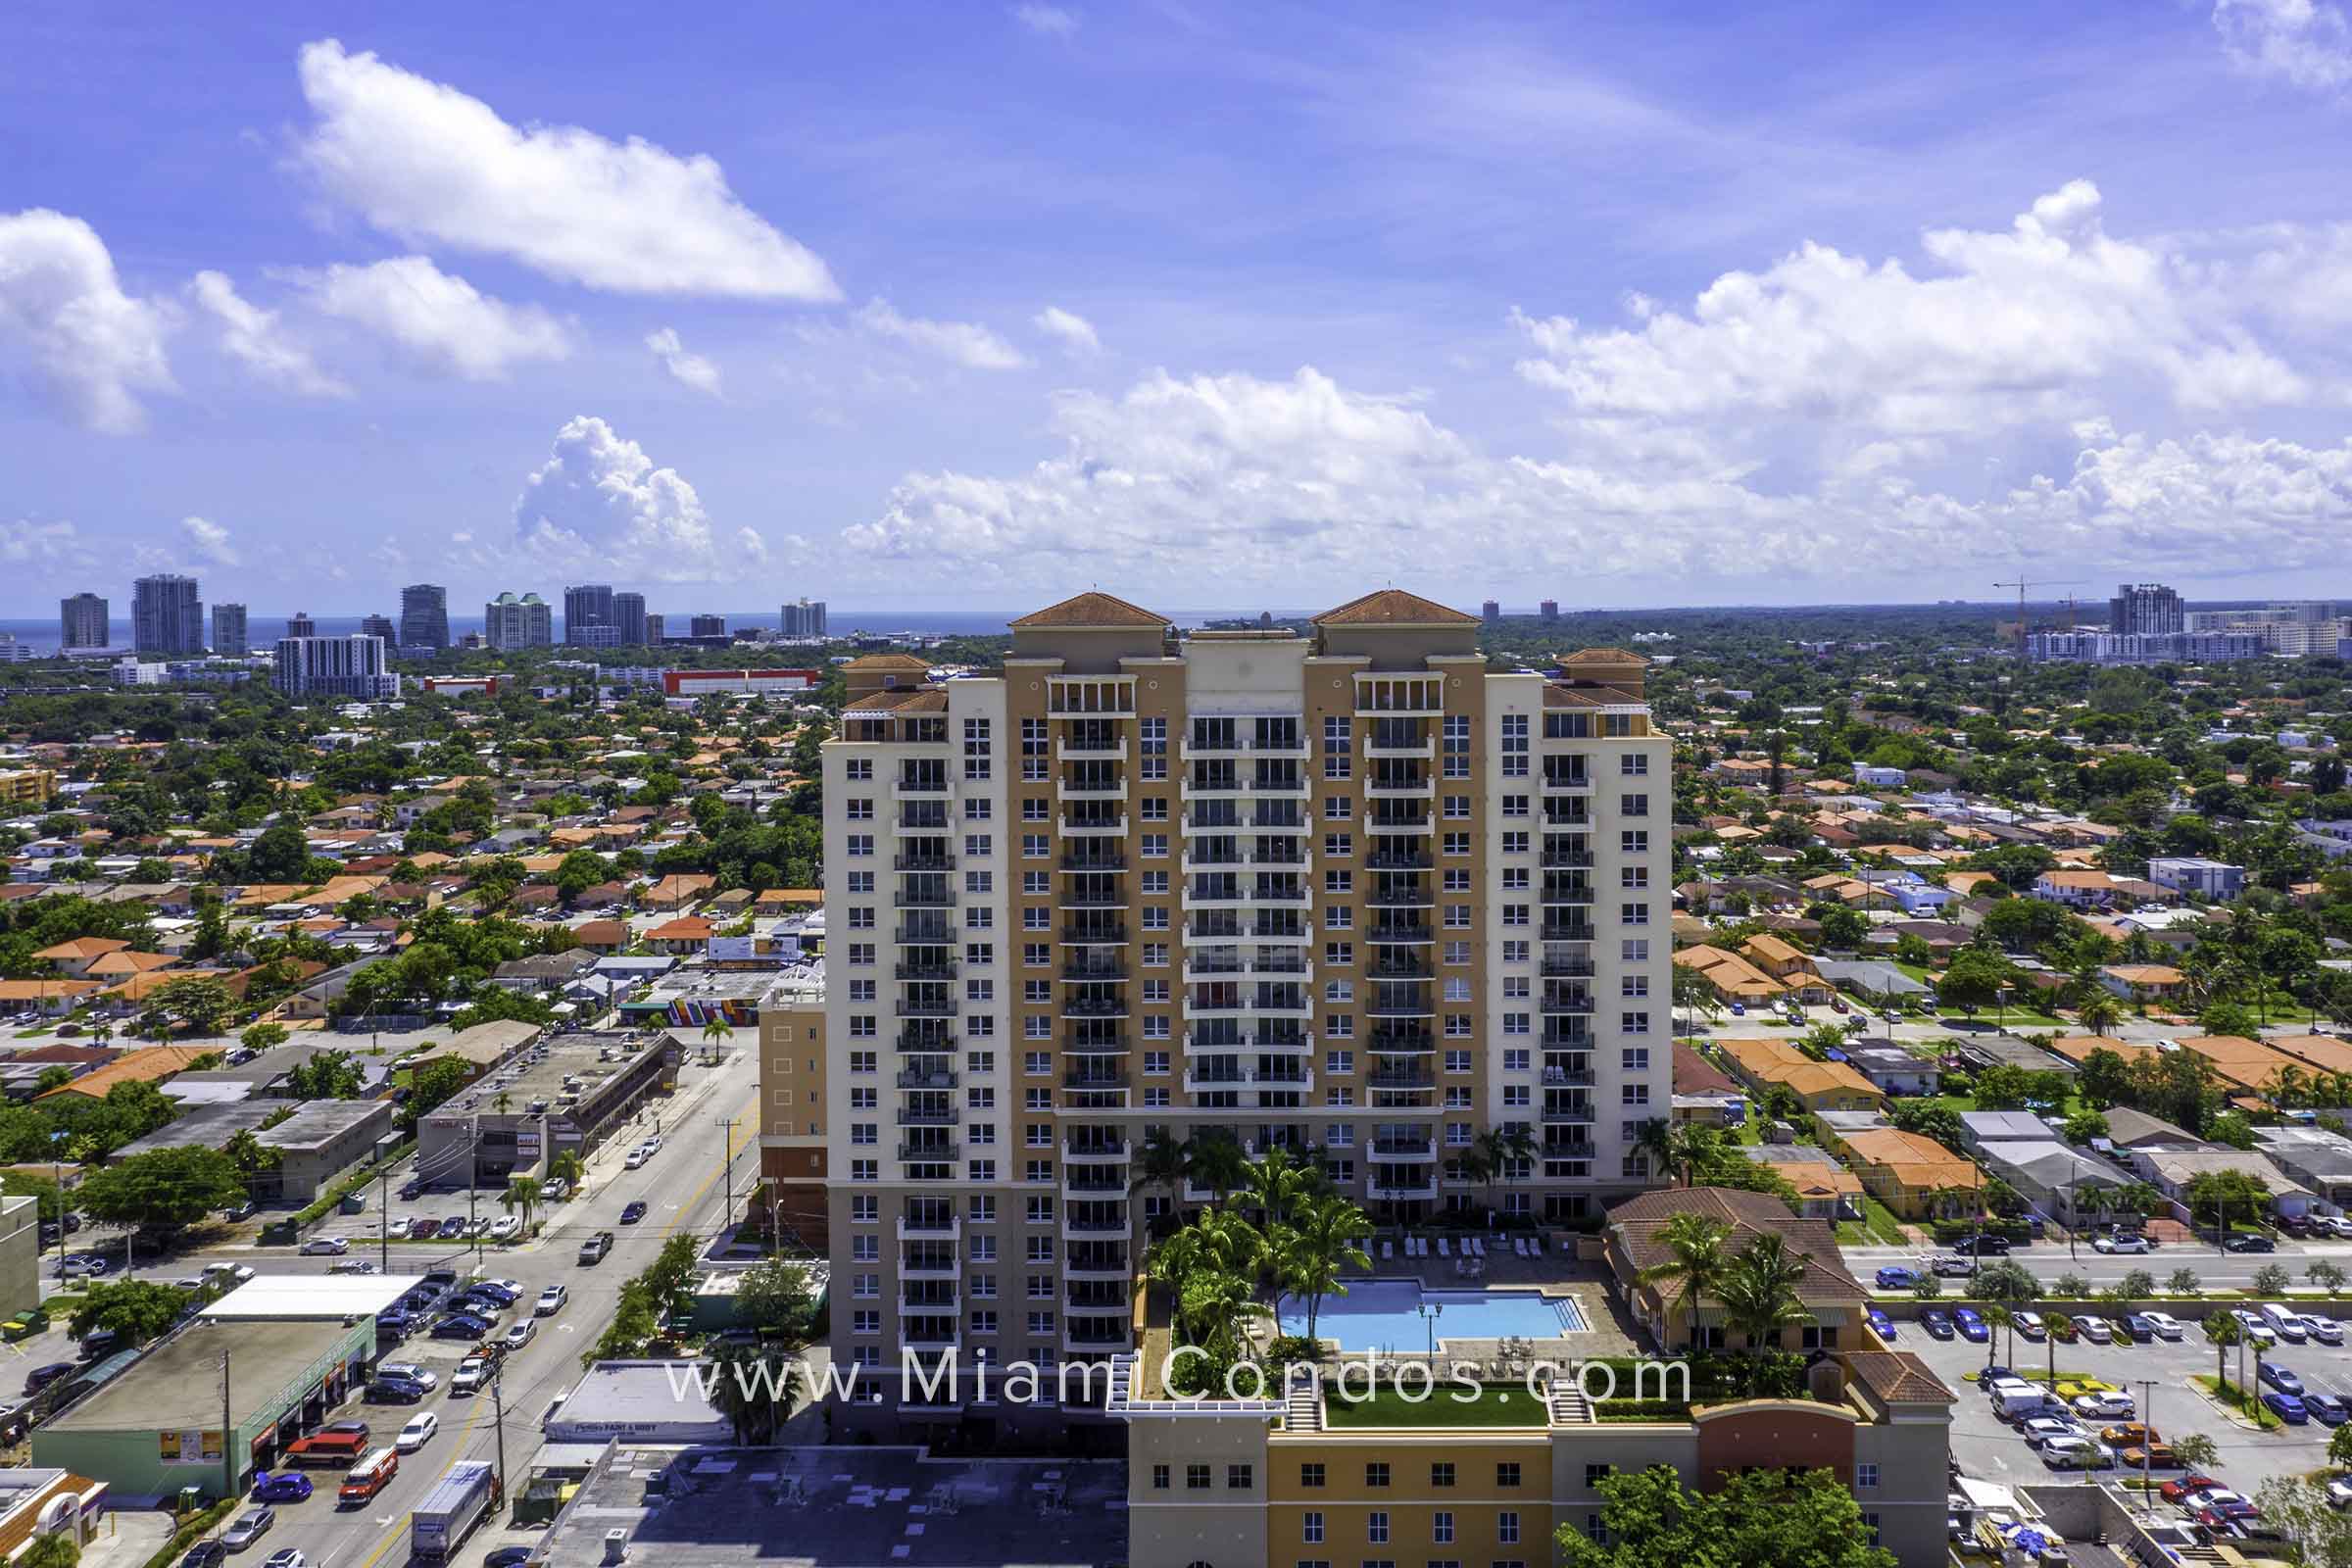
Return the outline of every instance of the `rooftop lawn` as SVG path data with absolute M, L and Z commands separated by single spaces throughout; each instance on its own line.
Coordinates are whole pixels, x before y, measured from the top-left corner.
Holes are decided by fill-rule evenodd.
M 1484 1385 L 1477 1399 L 1464 1399 L 1461 1385 L 1441 1381 L 1427 1400 L 1408 1399 L 1393 1387 L 1382 1387 L 1368 1398 L 1352 1399 L 1341 1396 L 1335 1383 L 1327 1384 L 1325 1423 L 1332 1430 L 1426 1427 L 1524 1428 L 1548 1426 L 1548 1413 L 1542 1402 L 1530 1396 L 1522 1386 Z

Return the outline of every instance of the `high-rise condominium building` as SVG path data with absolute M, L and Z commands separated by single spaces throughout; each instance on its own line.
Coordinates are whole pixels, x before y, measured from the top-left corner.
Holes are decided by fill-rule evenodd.
M 690 635 L 697 638 L 725 636 L 727 628 L 723 614 L 698 612 L 690 616 Z
M 133 615 L 135 648 L 141 653 L 201 655 L 205 648 L 204 612 L 197 578 L 174 573 L 163 573 L 134 580 Z
M 1489 600 L 1482 603 L 1481 617 L 1490 624 L 1499 621 L 1501 617 L 1501 611 L 1498 601 Z
M 660 647 L 665 638 L 665 617 L 663 613 L 648 612 L 644 616 L 645 628 L 643 642 L 647 647 Z
M 369 614 L 362 617 L 360 628 L 361 634 L 380 637 L 389 649 L 398 646 L 397 626 L 389 617 L 381 614 Z
M 581 646 L 613 646 L 616 640 L 609 635 L 593 635 L 600 629 L 609 633 L 614 625 L 612 590 L 609 584 L 588 584 L 564 589 L 564 600 L 566 644 Z
M 647 618 L 644 595 L 636 593 L 620 592 L 612 595 L 612 615 L 619 646 L 638 647 L 647 645 Z
M 287 619 L 284 635 L 289 638 L 314 638 L 318 635 L 316 620 L 307 611 L 298 611 Z
M 250 651 L 247 606 L 237 603 L 220 602 L 212 607 L 212 649 L 217 656 L 235 658 L 246 657 Z
M 2110 602 L 2110 630 L 2119 633 L 2156 634 L 2177 633 L 2185 629 L 2182 602 L 2174 588 L 2158 584 L 2120 584 L 2117 594 Z
M 847 665 L 851 699 L 823 760 L 827 921 L 825 1181 L 837 1356 L 896 1371 L 903 1353 L 1047 1364 L 1130 1349 L 1134 1270 L 1152 1221 L 1209 1193 L 1134 1182 L 1148 1141 L 1217 1139 L 1321 1155 L 1340 1187 L 1376 1215 L 1412 1224 L 1490 1200 L 1462 1158 L 1488 1129 L 1526 1133 L 1534 1151 L 1497 1185 L 1504 1209 L 1571 1222 L 1659 1180 L 1636 1146 L 1642 1124 L 1670 1115 L 1670 741 L 1651 727 L 1640 655 L 1588 650 L 1547 670 L 1491 671 L 1478 647 L 1479 619 L 1399 590 L 1382 590 L 1290 627 L 1177 634 L 1166 616 L 1093 591 L 1016 620 L 1002 675 L 928 682 L 921 660 L 877 655 Z M 854 1407 L 854 1421 L 894 1424 L 888 1405 Z
M 387 669 L 385 641 L 378 635 L 359 634 L 341 637 L 284 637 L 276 642 L 273 685 L 288 695 L 329 695 L 368 700 L 383 700 L 399 696 L 399 677 Z
M 552 646 L 552 609 L 536 593 L 527 593 L 518 597 L 507 591 L 485 605 L 484 640 L 493 651 Z
M 403 648 L 440 650 L 451 646 L 446 587 L 429 584 L 415 584 L 403 587 L 399 643 Z
M 1540 607 L 1540 616 L 1545 621 L 1556 621 L 1559 616 L 1559 608 L 1556 601 L 1547 599 L 1541 602 Z
M 109 600 L 91 593 L 83 592 L 61 600 L 61 649 L 68 652 L 79 648 L 106 648 L 109 644 L 111 632 Z
M 783 604 L 780 612 L 779 634 L 785 638 L 817 639 L 827 636 L 825 602 L 804 599 Z

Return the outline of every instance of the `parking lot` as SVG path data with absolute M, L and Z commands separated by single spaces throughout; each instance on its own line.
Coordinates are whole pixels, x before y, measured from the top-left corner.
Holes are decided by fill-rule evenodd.
M 2180 1342 L 2097 1345 L 2085 1341 L 2054 1347 L 2058 1372 L 2080 1373 L 2131 1392 L 2136 1420 L 2148 1423 L 2163 1440 L 2199 1432 L 2215 1441 L 2221 1460 L 2210 1472 L 2249 1496 L 2273 1476 L 2305 1474 L 2324 1467 L 2332 1430 L 2317 1421 L 2259 1434 L 2236 1415 L 2210 1400 L 2188 1381 L 2193 1375 L 2214 1376 L 2219 1353 L 2196 1321 L 2188 1321 Z M 1898 1347 L 1916 1351 L 1962 1396 L 1954 1411 L 1951 1449 L 1965 1474 L 2009 1485 L 2073 1480 L 2075 1472 L 2051 1472 L 2022 1438 L 1994 1415 L 1977 1381 L 1962 1381 L 1983 1371 L 1988 1357 L 2024 1372 L 2046 1373 L 2052 1365 L 2052 1346 L 2017 1337 L 2013 1351 L 2006 1332 L 1990 1347 L 1962 1340 L 1936 1341 L 1912 1321 L 1896 1324 Z M 2313 1392 L 2352 1397 L 2352 1347 L 2310 1344 L 2278 1346 L 2263 1357 L 2294 1371 Z M 2254 1377 L 2253 1348 L 2244 1348 L 2244 1376 Z M 2230 1376 L 2239 1377 L 2239 1348 L 2230 1350 Z

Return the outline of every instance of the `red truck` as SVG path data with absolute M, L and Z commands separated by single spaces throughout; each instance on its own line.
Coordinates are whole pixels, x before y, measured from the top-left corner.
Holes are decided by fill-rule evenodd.
M 284 1456 L 284 1463 L 298 1467 L 349 1467 L 367 1450 L 369 1430 L 365 1423 L 350 1422 L 333 1425 L 297 1440 L 288 1446 Z

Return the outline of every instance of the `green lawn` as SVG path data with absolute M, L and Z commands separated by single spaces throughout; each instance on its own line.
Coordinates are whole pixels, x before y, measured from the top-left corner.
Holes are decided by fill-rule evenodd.
M 1326 1397 L 1326 1424 L 1333 1430 L 1414 1427 L 1538 1427 L 1549 1424 L 1547 1411 L 1521 1387 L 1505 1385 L 1483 1386 L 1477 1399 L 1463 1399 L 1461 1386 L 1441 1380 L 1427 1400 L 1411 1400 L 1393 1387 L 1383 1387 L 1366 1399 L 1348 1399 L 1338 1393 L 1335 1382 Z
M 1909 1240 L 1898 1217 L 1878 1200 L 1866 1194 L 1864 1198 L 1865 1225 L 1870 1234 L 1887 1245 L 1906 1246 Z

